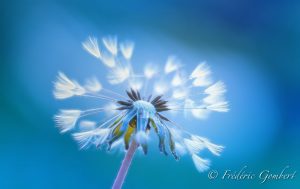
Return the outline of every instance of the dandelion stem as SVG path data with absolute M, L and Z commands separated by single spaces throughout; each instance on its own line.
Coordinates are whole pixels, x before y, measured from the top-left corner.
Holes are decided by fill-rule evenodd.
M 138 146 L 136 142 L 133 140 L 123 160 L 117 176 L 112 187 L 112 189 L 121 189 L 121 188 L 123 184 L 129 168 L 135 152 Z

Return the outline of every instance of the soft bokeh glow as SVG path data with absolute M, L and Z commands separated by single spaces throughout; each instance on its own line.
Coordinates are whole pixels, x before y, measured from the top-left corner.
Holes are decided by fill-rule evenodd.
M 205 121 L 195 120 L 188 115 L 174 113 L 175 121 L 192 132 L 208 137 L 213 141 L 226 146 L 220 159 L 212 157 L 212 169 L 241 168 L 244 164 L 256 170 L 267 168 L 279 169 L 287 164 L 299 170 L 299 123 L 299 43 L 299 1 L 275 1 L 271 4 L 260 1 L 245 2 L 239 1 L 214 3 L 210 2 L 154 1 L 149 4 L 145 2 L 123 3 L 90 1 L 92 2 L 76 1 L 72 4 L 67 1 L 50 1 L 23 3 L 4 2 L 1 50 L 1 99 L 0 104 L 1 152 L 0 188 L 109 188 L 123 155 L 108 155 L 100 151 L 79 151 L 75 142 L 67 134 L 63 137 L 56 131 L 52 117 L 60 107 L 75 109 L 73 99 L 60 102 L 54 100 L 52 90 L 57 71 L 62 71 L 69 76 L 85 84 L 85 78 L 105 77 L 107 71 L 99 65 L 99 61 L 84 51 L 81 42 L 87 40 L 89 35 L 99 37 L 114 34 L 123 39 L 130 39 L 135 41 L 134 45 L 130 43 L 124 44 L 123 50 L 127 57 L 131 56 L 131 47 L 136 49 L 131 58 L 133 63 L 140 73 L 144 73 L 144 65 L 152 62 L 158 64 L 160 70 L 173 71 L 184 64 L 184 70 L 192 71 L 199 63 L 206 61 L 212 69 L 216 80 L 221 80 L 226 83 L 227 95 L 231 111 L 225 114 L 213 114 Z M 211 182 L 205 173 L 199 175 L 193 168 L 189 160 L 184 158 L 179 162 L 167 161 L 154 150 L 148 156 L 138 155 L 129 173 L 125 188 L 149 188 L 183 188 L 189 185 L 193 188 L 218 188 L 223 187 L 250 188 L 260 184 L 250 182 L 222 181 Z M 300 181 L 298 179 L 287 183 L 271 182 L 265 187 L 291 188 Z M 76 104 L 78 108 L 109 106 L 108 104 L 88 100 L 84 103 Z M 106 42 L 113 53 L 123 53 L 114 51 L 114 35 Z M 165 69 L 164 64 L 168 58 L 171 63 Z M 155 140 L 149 149 L 155 149 L 156 145 Z M 110 85 L 101 82 L 101 87 L 105 88 Z M 113 64 L 108 57 L 105 57 L 109 65 Z M 119 92 L 123 92 L 124 88 L 115 88 Z M 89 84 L 98 85 L 92 79 Z M 100 56 L 98 51 L 93 51 L 96 56 Z M 180 116 L 186 116 L 184 123 Z M 88 121 L 82 124 L 92 126 Z M 187 72 L 181 76 L 189 77 Z M 148 85 L 155 81 L 150 79 Z M 155 74 L 155 69 L 149 75 Z M 100 119 L 104 117 L 94 115 Z

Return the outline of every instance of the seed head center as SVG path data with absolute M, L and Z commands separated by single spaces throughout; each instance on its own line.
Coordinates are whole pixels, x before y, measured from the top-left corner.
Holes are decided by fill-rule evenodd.
M 134 107 L 138 109 L 142 109 L 149 112 L 154 113 L 156 112 L 156 110 L 154 106 L 154 105 L 149 102 L 142 100 L 137 100 L 139 101 L 135 101 L 133 104 Z

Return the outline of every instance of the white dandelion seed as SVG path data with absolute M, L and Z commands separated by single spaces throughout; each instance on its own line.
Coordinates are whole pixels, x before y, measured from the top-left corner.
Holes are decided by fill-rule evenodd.
M 193 85 L 196 86 L 207 86 L 211 84 L 212 82 L 211 78 L 210 77 L 211 72 L 209 67 L 207 66 L 206 62 L 202 62 L 194 69 L 189 78 L 193 80 Z
M 184 105 L 185 115 L 189 115 L 187 114 L 190 113 L 195 117 L 193 118 L 202 119 L 206 119 L 208 116 L 210 112 L 209 111 L 205 106 L 196 105 L 195 101 L 191 99 L 187 98 L 188 99 L 185 99 Z
M 192 154 L 197 154 L 205 147 L 203 143 L 198 141 L 199 140 L 190 139 L 186 139 L 188 138 L 184 139 L 184 143 L 188 151 Z
M 217 104 L 215 103 L 223 102 L 225 97 L 222 95 L 209 95 L 203 99 L 203 102 L 208 105 Z
M 208 168 L 209 170 L 210 162 L 210 161 L 206 159 L 204 159 L 194 154 L 192 154 L 192 159 L 194 163 L 195 166 L 199 172 L 202 172 L 207 170 Z
M 189 89 L 184 87 L 179 88 L 175 89 L 174 88 L 172 95 L 173 98 L 176 99 L 180 99 L 188 97 L 189 93 Z
M 102 38 L 102 41 L 104 45 L 111 54 L 115 56 L 117 55 L 118 50 L 117 37 L 113 36 L 107 36 L 109 37 Z
M 158 81 L 160 82 L 156 82 L 153 87 L 154 89 L 154 93 L 157 94 L 161 94 L 159 95 L 166 93 L 168 91 L 169 87 L 167 83 L 163 81 Z
M 226 112 L 229 111 L 228 104 L 227 100 L 226 102 L 225 100 L 224 93 L 226 92 L 226 88 L 224 83 L 222 81 L 218 81 L 218 82 L 210 86 L 206 89 L 203 92 L 209 95 L 203 99 L 203 102 L 207 105 L 207 109 L 214 111 L 222 112 Z
M 148 63 L 144 68 L 144 74 L 147 79 L 150 79 L 154 77 L 154 76 L 158 74 L 158 67 L 154 64 L 152 64 Z
M 130 41 L 126 41 L 126 42 L 120 44 L 120 50 L 125 59 L 129 60 L 130 59 L 131 59 L 133 53 L 134 47 L 134 43 Z
M 179 59 L 175 56 L 169 56 L 166 63 L 165 68 L 164 70 L 166 74 L 168 74 L 172 72 L 176 71 L 182 66 Z
M 207 106 L 208 109 L 213 111 L 222 112 L 228 112 L 229 110 L 228 106 L 228 102 L 224 101 L 225 102 L 218 102 L 214 104 Z
M 192 140 L 199 142 L 197 143 L 202 143 L 203 145 L 204 146 L 211 152 L 215 155 L 218 156 L 220 156 L 220 153 L 223 151 L 224 147 L 220 145 L 217 145 L 211 142 L 210 141 L 209 139 L 195 135 L 193 135 L 191 136 Z
M 178 155 L 182 156 L 186 154 L 187 152 L 186 148 L 184 147 L 185 146 L 177 142 L 175 142 L 175 145 L 176 151 L 178 154 Z
M 210 69 L 205 61 L 201 63 L 193 70 L 193 71 L 190 76 L 190 79 L 196 79 L 194 78 L 204 77 L 210 75 L 211 73 Z
M 124 148 L 124 143 L 122 139 L 119 139 L 113 143 L 110 147 L 110 151 L 116 150 L 114 151 L 119 150 L 123 148 Z
M 106 129 L 96 129 L 88 131 L 75 133 L 73 135 L 74 139 L 79 143 L 81 149 L 88 147 L 90 144 L 91 143 L 92 143 L 97 146 L 98 146 L 105 142 L 105 141 L 109 134 L 110 130 L 105 128 Z
M 188 132 L 183 127 L 172 121 L 171 112 L 179 112 L 175 115 L 191 115 L 195 118 L 200 119 L 207 118 L 212 112 L 229 112 L 229 105 L 225 99 L 226 87 L 222 81 L 215 82 L 212 77 L 212 73 L 206 62 L 199 63 L 186 79 L 183 71 L 184 65 L 174 56 L 169 56 L 161 73 L 156 64 L 147 64 L 143 66 L 142 74 L 136 71 L 130 61 L 134 47 L 134 43 L 128 42 L 118 44 L 117 38 L 112 36 L 102 39 L 105 49 L 101 52 L 96 38 L 89 37 L 87 41 L 83 42 L 83 48 L 93 56 L 100 59 L 107 69 L 107 83 L 116 88 L 125 88 L 121 95 L 109 89 L 104 88 L 100 82 L 95 78 L 88 79 L 83 86 L 76 81 L 68 78 L 65 74 L 59 71 L 57 79 L 54 83 L 54 95 L 58 100 L 78 96 L 107 101 L 103 106 L 85 110 L 61 110 L 55 117 L 55 121 L 61 132 L 74 131 L 73 137 L 79 144 L 80 148 L 107 146 L 107 150 L 118 149 L 125 150 L 126 155 L 118 175 L 112 188 L 120 188 L 123 182 L 132 159 L 136 150 L 141 149 L 146 155 L 148 151 L 148 145 L 152 140 L 150 133 L 154 132 L 158 137 L 159 151 L 163 154 L 171 153 L 175 159 L 179 161 L 179 155 L 189 155 L 198 171 L 202 172 L 210 168 L 210 160 L 200 157 L 201 152 L 206 149 L 214 155 L 219 156 L 225 147 L 213 143 L 208 139 Z M 107 116 L 104 121 L 92 120 L 99 116 Z M 80 118 L 94 116 L 84 120 Z
M 149 140 L 149 136 L 143 131 L 140 131 L 136 133 L 135 139 L 138 144 L 144 144 L 142 145 L 147 144 L 148 140 Z
M 196 109 L 191 110 L 193 116 L 198 119 L 206 119 L 209 115 L 210 113 L 211 112 L 206 109 L 202 109 L 199 105 L 199 107 L 196 107 Z
M 79 95 L 83 95 L 85 92 L 85 90 L 77 81 L 69 79 L 64 73 L 60 72 L 59 71 L 57 79 L 54 84 L 54 94 L 55 98 L 60 99 L 65 99 L 74 96 Z
M 97 58 L 101 58 L 101 53 L 99 49 L 97 38 L 93 37 L 88 37 L 88 39 L 84 42 L 82 44 L 83 48 L 89 53 L 95 57 Z
M 198 87 L 210 85 L 211 81 L 209 78 L 205 77 L 200 77 L 195 79 L 194 80 L 193 85 L 196 86 L 200 86 Z
M 111 115 L 109 116 L 116 114 L 117 113 L 117 109 L 118 107 L 115 103 L 111 102 L 109 103 L 104 106 L 104 111 L 105 109 L 106 114 Z
M 212 95 L 222 95 L 226 92 L 226 88 L 224 83 L 222 81 L 218 81 L 218 82 L 212 85 L 203 91 L 207 94 Z
M 101 83 L 99 82 L 97 78 L 93 77 L 93 78 L 87 80 L 85 85 L 84 86 L 85 89 L 91 92 L 97 92 L 101 91 L 102 87 Z
M 174 87 L 182 86 L 185 82 L 185 79 L 182 73 L 177 72 L 173 78 L 171 82 L 171 85 Z
M 103 63 L 105 65 L 110 68 L 112 68 L 116 66 L 116 64 L 115 57 L 113 55 L 106 53 L 104 53 L 101 58 L 101 60 Z
M 133 90 L 140 91 L 141 90 L 143 86 L 143 82 L 141 80 L 135 79 L 131 79 L 133 80 L 129 81 L 129 84 L 130 88 L 135 89 Z
M 110 73 L 107 77 L 108 81 L 112 84 L 113 84 L 113 85 L 122 83 L 129 78 L 130 74 L 130 68 L 125 66 L 123 67 L 117 67 L 111 70 Z
M 81 111 L 79 110 L 61 110 L 59 114 L 55 116 L 55 120 L 57 125 L 60 129 L 62 133 L 66 132 L 74 128 L 75 125 L 77 121 L 81 114 Z
M 84 130 L 83 131 L 87 130 L 91 130 L 95 128 L 96 126 L 96 122 L 94 121 L 86 120 L 82 120 L 81 122 L 80 120 L 79 126 L 80 130 Z

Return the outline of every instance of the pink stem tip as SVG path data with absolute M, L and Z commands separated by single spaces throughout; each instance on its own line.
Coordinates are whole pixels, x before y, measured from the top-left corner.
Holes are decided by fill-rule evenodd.
M 138 146 L 136 142 L 133 140 L 123 160 L 117 176 L 112 187 L 112 189 L 121 189 L 121 188 L 123 184 L 129 168 L 131 164 L 134 154 Z

